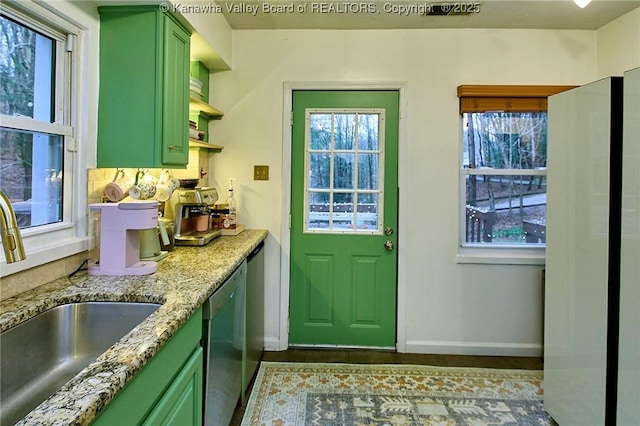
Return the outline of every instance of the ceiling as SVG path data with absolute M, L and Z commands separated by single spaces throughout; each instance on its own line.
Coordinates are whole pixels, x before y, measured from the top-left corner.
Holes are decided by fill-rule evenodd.
M 480 0 L 477 7 L 478 11 L 462 15 L 444 14 L 448 7 L 459 5 L 459 9 L 474 7 L 474 2 L 460 3 L 449 3 L 414 0 L 363 0 L 359 1 L 333 0 L 308 1 L 303 0 L 217 0 L 218 4 L 232 29 L 240 30 L 249 29 L 410 29 L 433 28 L 519 28 L 542 29 L 575 29 L 594 30 L 640 6 L 640 0 L 594 0 L 582 10 L 571 0 Z M 264 9 L 264 4 L 270 5 L 268 9 Z M 427 16 L 422 12 L 429 10 Z

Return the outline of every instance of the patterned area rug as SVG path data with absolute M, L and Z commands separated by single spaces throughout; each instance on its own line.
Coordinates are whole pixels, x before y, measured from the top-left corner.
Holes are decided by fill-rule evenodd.
M 243 426 L 298 426 L 306 425 L 335 426 L 342 425 L 369 426 L 443 426 L 466 425 L 482 426 L 495 425 L 557 425 L 542 408 L 542 371 L 456 368 L 404 365 L 362 365 L 327 363 L 322 364 L 262 362 L 242 423 Z

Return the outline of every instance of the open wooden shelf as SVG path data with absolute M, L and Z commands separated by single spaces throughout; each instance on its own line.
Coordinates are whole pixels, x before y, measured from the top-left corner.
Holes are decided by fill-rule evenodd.
M 211 143 L 194 139 L 193 138 L 189 138 L 189 147 L 192 148 L 197 148 L 208 149 L 218 151 L 222 151 L 224 147 L 221 145 Z
M 192 94 L 190 95 L 189 106 L 190 111 L 198 111 L 206 115 L 211 119 L 219 119 L 223 117 L 224 113 L 198 98 L 197 95 Z
M 224 116 L 223 112 L 215 108 L 203 100 L 202 94 L 191 90 L 189 100 L 190 120 L 196 121 L 196 125 L 200 128 L 208 127 L 209 120 L 216 119 L 220 119 Z M 196 139 L 189 137 L 189 147 L 208 150 L 214 152 L 221 152 L 224 146 L 197 139 Z M 197 117 L 193 117 L 193 112 L 197 112 Z

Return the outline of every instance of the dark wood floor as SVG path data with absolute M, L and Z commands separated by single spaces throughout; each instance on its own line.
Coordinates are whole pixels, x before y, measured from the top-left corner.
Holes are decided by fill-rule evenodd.
M 487 356 L 445 355 L 415 354 L 405 354 L 387 351 L 367 350 L 294 349 L 290 349 L 282 352 L 264 352 L 263 361 L 282 362 L 307 362 L 311 363 L 326 362 L 332 362 L 358 364 L 395 364 L 426 365 L 452 367 L 461 367 L 515 369 L 540 370 L 544 368 L 542 358 L 534 357 L 509 357 Z M 230 426 L 236 426 L 240 425 L 246 407 L 238 405 Z

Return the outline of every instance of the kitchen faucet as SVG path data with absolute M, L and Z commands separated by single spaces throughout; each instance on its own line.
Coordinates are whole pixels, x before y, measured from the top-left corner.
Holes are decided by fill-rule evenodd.
M 0 208 L 1 212 L 0 219 L 0 230 L 2 243 L 5 254 L 6 263 L 12 263 L 24 260 L 26 257 L 20 231 L 14 211 L 8 197 L 0 190 Z

